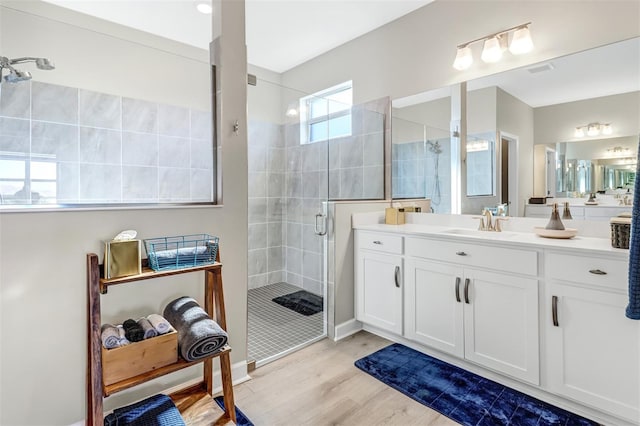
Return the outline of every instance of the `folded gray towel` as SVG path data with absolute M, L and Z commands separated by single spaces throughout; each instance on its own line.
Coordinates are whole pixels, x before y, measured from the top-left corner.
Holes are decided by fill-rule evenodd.
M 177 299 L 171 302 L 165 307 L 163 315 L 178 333 L 178 341 L 179 351 L 183 358 L 188 361 L 194 361 L 208 356 L 216 352 L 226 344 L 228 339 L 227 333 L 212 319 L 208 315 L 198 304 L 194 299 L 186 296 Z
M 171 330 L 171 326 L 169 322 L 162 316 L 158 314 L 152 314 L 146 317 L 151 324 L 159 334 L 165 334 Z
M 143 329 L 144 333 L 144 339 L 152 338 L 157 336 L 159 334 L 158 333 L 154 327 L 150 322 L 148 319 L 143 317 L 137 320 L 138 325 Z
M 116 348 L 121 346 L 120 339 L 119 329 L 117 327 L 110 324 L 103 324 L 101 328 L 101 337 L 102 343 L 105 349 L 111 349 Z

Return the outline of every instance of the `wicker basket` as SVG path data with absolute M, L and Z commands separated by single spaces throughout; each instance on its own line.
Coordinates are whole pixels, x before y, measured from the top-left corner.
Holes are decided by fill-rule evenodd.
M 182 236 L 164 237 L 144 240 L 149 264 L 152 269 L 158 271 L 165 270 L 186 268 L 215 263 L 218 247 L 218 237 L 204 234 Z
M 629 245 L 631 229 L 631 218 L 625 217 L 615 217 L 610 219 L 611 233 L 611 243 L 614 248 L 629 249 Z

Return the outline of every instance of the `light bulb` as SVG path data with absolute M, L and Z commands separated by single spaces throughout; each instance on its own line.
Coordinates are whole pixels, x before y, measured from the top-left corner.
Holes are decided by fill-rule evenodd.
M 202 13 L 205 14 L 211 14 L 213 9 L 210 3 L 206 1 L 198 1 L 196 5 L 197 10 Z
M 530 52 L 534 48 L 530 33 L 529 28 L 525 26 L 516 30 L 513 35 L 513 37 L 509 49 L 512 54 L 518 55 Z
M 587 135 L 590 136 L 596 136 L 600 134 L 600 126 L 597 124 L 590 124 L 587 129 Z
M 605 124 L 603 125 L 601 130 L 603 135 L 611 135 L 613 131 L 611 124 Z
M 485 62 L 490 63 L 498 62 L 502 57 L 502 49 L 500 41 L 499 36 L 495 36 L 485 40 L 483 50 L 481 55 L 481 59 Z
M 582 127 L 576 127 L 574 134 L 575 137 L 584 137 L 584 131 Z
M 458 70 L 464 70 L 470 67 L 473 62 L 473 59 L 471 50 L 467 45 L 462 47 L 458 47 L 456 57 L 453 64 L 453 67 Z

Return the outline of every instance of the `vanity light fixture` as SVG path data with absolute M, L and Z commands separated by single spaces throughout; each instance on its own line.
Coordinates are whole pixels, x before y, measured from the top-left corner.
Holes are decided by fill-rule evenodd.
M 612 135 L 613 131 L 611 123 L 601 123 L 595 122 L 583 126 L 579 126 L 575 128 L 574 137 L 580 138 L 585 136 L 594 137 L 600 135 Z
M 464 70 L 470 67 L 473 62 L 473 58 L 470 45 L 483 40 L 483 50 L 480 58 L 485 62 L 490 63 L 498 62 L 502 57 L 503 53 L 507 48 L 509 33 L 513 32 L 512 39 L 508 50 L 514 55 L 526 54 L 534 48 L 529 28 L 531 21 L 523 24 L 489 35 L 458 45 L 456 57 L 452 66 L 458 70 Z

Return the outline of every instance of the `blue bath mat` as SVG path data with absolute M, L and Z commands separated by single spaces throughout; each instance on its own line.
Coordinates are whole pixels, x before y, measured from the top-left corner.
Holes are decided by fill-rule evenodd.
M 304 290 L 296 291 L 296 292 L 273 298 L 272 301 L 292 310 L 303 315 L 309 316 L 323 311 L 323 298 L 319 296 Z
M 241 410 L 235 407 L 236 417 L 236 425 L 239 426 L 255 426 L 244 414 Z M 223 397 L 222 396 L 218 396 L 213 399 L 218 405 L 221 409 L 225 409 Z
M 512 425 L 517 426 L 543 426 L 550 425 L 573 426 L 595 426 L 599 424 L 589 420 L 449 364 L 399 344 L 393 344 L 355 362 L 356 366 L 384 383 L 417 401 L 466 426 Z

